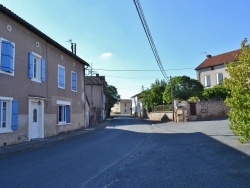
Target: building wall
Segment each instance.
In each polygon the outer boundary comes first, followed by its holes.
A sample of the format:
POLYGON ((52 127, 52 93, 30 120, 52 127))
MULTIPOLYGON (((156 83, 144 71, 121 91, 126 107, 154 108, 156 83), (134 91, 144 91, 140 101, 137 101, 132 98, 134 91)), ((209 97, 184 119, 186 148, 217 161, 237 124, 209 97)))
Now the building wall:
POLYGON ((5 97, 11 97, 19 101, 18 129, 12 132, 6 133, 0 133, 0 146, 17 143, 28 140, 29 118, 28 119, 29 107, 28 108, 29 101, 28 96, 40 96, 50 99, 42 101, 42 105, 44 105, 44 137, 55 135, 61 132, 65 132, 84 127, 84 110, 83 106, 84 100, 84 66, 71 57, 50 44, 12 19, 0 13, 0 38, 3 38, 15 43, 15 62, 14 67, 15 71, 13 76, 0 73, 0 96, 5 97), (28 78, 28 52, 33 52, 45 58, 46 62, 46 81, 41 83, 35 82, 28 78), (67 101, 70 102, 70 117, 71 121, 70 124, 64 125, 58 125, 58 107, 57 100, 67 101), (65 89, 58 88, 58 65, 65 66, 65 89), (77 92, 71 91, 71 71, 77 72, 77 92), (12 26, 12 31, 10 33, 7 29, 7 25, 12 26))
POLYGON ((229 75, 226 71, 225 69, 225 65, 218 65, 213 67, 213 71, 211 68, 212 67, 201 69, 196 71, 197 75, 197 80, 200 81, 203 86, 205 86, 205 76, 210 75, 211 82, 211 86, 209 87, 212 87, 216 85, 217 85, 217 76, 215 76, 219 73, 222 73, 223 75, 223 79, 229 77, 229 75))

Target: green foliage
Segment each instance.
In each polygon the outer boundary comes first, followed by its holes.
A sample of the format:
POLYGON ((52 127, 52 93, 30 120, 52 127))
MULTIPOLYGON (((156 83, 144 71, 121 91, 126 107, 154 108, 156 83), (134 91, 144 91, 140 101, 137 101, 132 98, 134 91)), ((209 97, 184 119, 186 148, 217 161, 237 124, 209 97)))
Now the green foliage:
POLYGON ((190 102, 198 102, 200 100, 199 97, 195 96, 191 97, 187 100, 190 102))
POLYGON ((164 80, 158 81, 160 80, 156 79, 155 83, 151 84, 151 88, 146 90, 142 91, 141 96, 143 99, 143 107, 146 108, 151 107, 157 105, 161 105, 163 102, 163 93, 167 84, 164 80))
POLYGON ((237 56, 238 62, 231 62, 227 64, 227 71, 231 77, 224 80, 225 85, 230 91, 230 96, 227 97, 225 101, 230 108, 229 116, 230 124, 230 128, 234 134, 241 136, 238 142, 243 142, 250 139, 250 81, 250 49, 247 43, 247 38, 241 43, 241 53, 237 56))
POLYGON ((111 109, 115 103, 119 100, 120 100, 120 94, 119 96, 116 88, 117 87, 111 86, 113 85, 109 85, 105 87, 104 90, 104 91, 106 98, 105 109, 106 107, 107 117, 111 116, 110 115, 111 109))
POLYGON ((166 87, 163 96, 164 100, 168 103, 171 103, 171 84, 172 82, 172 85, 173 99, 186 100, 187 100, 191 97, 198 96, 196 97, 200 97, 202 95, 203 89, 203 85, 198 81, 187 76, 177 76, 172 78, 171 82, 169 82, 166 87))
POLYGON ((228 88, 227 88, 223 85, 217 85, 211 88, 208 88, 204 89, 203 93, 202 94, 202 99, 208 100, 209 99, 223 100, 224 101, 229 94, 229 92, 228 88))

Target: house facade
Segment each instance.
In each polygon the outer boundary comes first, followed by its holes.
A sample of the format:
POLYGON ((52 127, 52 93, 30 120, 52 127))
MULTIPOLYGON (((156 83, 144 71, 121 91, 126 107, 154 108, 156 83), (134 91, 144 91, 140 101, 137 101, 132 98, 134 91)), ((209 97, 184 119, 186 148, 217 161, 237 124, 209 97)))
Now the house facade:
POLYGON ((85 83, 86 87, 86 94, 90 104, 90 108, 89 117, 90 126, 101 122, 106 119, 106 112, 105 107, 106 99, 104 91, 104 89, 107 84, 104 76, 99 76, 99 74, 96 74, 96 76, 87 76, 86 79, 85 83))
POLYGON ((0 4, 0 50, 1 54, 0 61, 0 146, 18 143, 38 138, 42 138, 85 127, 86 105, 86 99, 84 91, 84 86, 85 68, 89 64, 31 25, 0 4))
POLYGON ((130 99, 121 99, 121 100, 113 105, 115 106, 111 108, 111 112, 114 114, 132 114, 132 100, 130 99))
POLYGON ((140 93, 138 94, 137 94, 131 97, 132 101, 132 115, 134 115, 138 117, 141 117, 142 113, 141 115, 142 107, 142 100, 140 96, 142 94, 140 93))
POLYGON ((229 75, 226 71, 225 63, 232 62, 237 60, 237 56, 240 52, 240 50, 236 50, 221 54, 215 56, 207 55, 207 57, 199 66, 195 68, 197 75, 197 80, 205 87, 212 87, 216 85, 218 85, 222 83, 223 79, 229 77, 229 75))

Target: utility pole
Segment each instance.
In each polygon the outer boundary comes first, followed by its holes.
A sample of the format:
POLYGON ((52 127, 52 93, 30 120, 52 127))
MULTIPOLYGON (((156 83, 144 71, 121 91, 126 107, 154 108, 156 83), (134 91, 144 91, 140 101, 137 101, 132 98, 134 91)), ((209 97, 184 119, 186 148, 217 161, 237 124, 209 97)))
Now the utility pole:
POLYGON ((171 91, 171 95, 172 109, 172 120, 174 123, 174 107, 173 94, 173 88, 172 79, 170 75, 170 79, 171 91))

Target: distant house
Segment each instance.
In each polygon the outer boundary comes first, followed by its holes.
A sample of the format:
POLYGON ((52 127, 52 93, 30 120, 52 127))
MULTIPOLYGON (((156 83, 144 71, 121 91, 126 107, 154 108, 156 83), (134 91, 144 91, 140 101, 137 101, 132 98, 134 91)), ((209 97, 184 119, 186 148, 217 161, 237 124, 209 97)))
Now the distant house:
POLYGON ((101 122, 106 118, 106 114, 105 105, 106 100, 104 90, 107 84, 104 76, 99 76, 99 74, 96 74, 96 76, 88 76, 84 79, 86 79, 85 85, 86 83, 86 94, 90 104, 90 115, 89 113, 90 119, 90 126, 101 122))
POLYGON ((121 99, 120 101, 115 104, 113 108, 111 108, 111 113, 116 114, 131 114, 132 112, 132 100, 130 99, 121 99))
POLYGON ((141 116, 142 107, 142 103, 141 94, 142 93, 137 94, 131 97, 132 101, 132 114, 136 116, 141 116))
POLYGON ((86 100, 84 92, 85 67, 89 64, 72 52, 68 50, 27 22, 0 4, 0 54, 1 52, 0 61, 0 146, 18 143, 38 138, 42 138, 77 129, 86 127, 85 121, 85 114, 86 100))
POLYGON ((205 87, 213 87, 213 86, 221 84, 224 78, 229 77, 229 74, 226 72, 225 67, 225 63, 226 63, 238 60, 237 59, 236 57, 239 53, 240 55, 240 49, 229 52, 228 52, 221 54, 215 56, 207 55, 207 57, 199 66, 195 68, 197 75, 197 80, 205 87))

